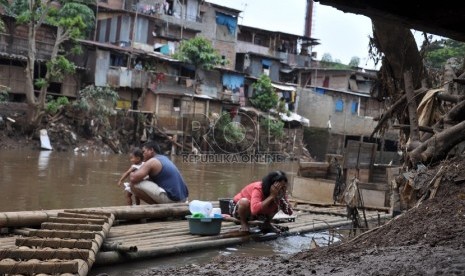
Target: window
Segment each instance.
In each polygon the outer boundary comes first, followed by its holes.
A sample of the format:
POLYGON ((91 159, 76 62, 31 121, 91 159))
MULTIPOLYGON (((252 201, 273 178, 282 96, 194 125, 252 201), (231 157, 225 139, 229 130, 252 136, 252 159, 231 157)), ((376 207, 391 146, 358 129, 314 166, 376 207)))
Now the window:
POLYGON ((338 99, 336 102, 335 109, 336 112, 343 112, 344 107, 344 103, 342 99, 338 99))
POLYGON ((179 99, 173 99, 173 109, 175 112, 179 112, 181 107, 181 100, 179 99))
POLYGON ((269 66, 263 65, 263 74, 267 76, 269 76, 269 66))
POLYGON ((269 76, 270 66, 271 68, 271 62, 272 64, 271 60, 269 60, 263 59, 262 62, 262 66, 263 74, 264 74, 268 76, 269 76))
POLYGON ((126 56, 114 54, 111 54, 110 57, 110 66, 123 67, 125 67, 127 62, 126 56))
POLYGON ((358 114, 358 102, 354 101, 353 103, 352 101, 351 112, 353 114, 358 114))

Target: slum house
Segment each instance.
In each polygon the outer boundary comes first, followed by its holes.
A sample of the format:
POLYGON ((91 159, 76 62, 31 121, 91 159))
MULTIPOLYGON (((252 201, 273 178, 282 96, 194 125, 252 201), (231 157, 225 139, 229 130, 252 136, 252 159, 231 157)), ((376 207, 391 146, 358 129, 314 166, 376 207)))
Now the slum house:
POLYGON ((194 92, 194 82, 195 68, 189 65, 181 64, 170 57, 176 50, 181 40, 193 38, 197 35, 202 35, 212 40, 213 46, 222 46, 218 50, 225 59, 235 60, 234 52, 235 38, 235 29, 238 11, 204 2, 196 1, 178 2, 169 2, 169 9, 164 1, 99 1, 97 9, 98 22, 94 40, 81 41, 89 47, 88 61, 94 73, 89 80, 99 86, 108 84, 118 91, 121 99, 117 107, 140 111, 151 116, 151 121, 168 134, 183 134, 183 126, 190 125, 182 122, 182 117, 191 118, 193 113, 202 116, 211 113, 220 113, 222 106, 217 91, 222 91, 219 72, 200 72, 200 82, 194 92), (221 43, 214 43, 219 36, 221 43))
MULTIPOLYGON (((0 33, 0 85, 8 89, 10 101, 19 102, 25 102, 26 98, 25 91, 25 70, 28 51, 28 26, 15 24, 15 18, 3 15, 1 16, 5 23, 5 30, 0 33)), ((36 42, 36 55, 35 74, 34 78, 36 79, 45 77, 46 72, 46 62, 50 59, 53 46, 55 42, 56 28, 50 25, 43 24, 37 31, 36 42)), ((76 73, 71 75, 67 75, 61 80, 56 80, 50 83, 48 90, 48 95, 57 96, 65 96, 71 98, 75 98, 80 87, 80 75, 84 73, 84 62, 76 61, 76 73)))
POLYGON ((223 58, 229 61, 227 68, 234 68, 235 60, 235 53, 237 18, 240 11, 199 0, 174 1, 170 0, 133 0, 129 1, 117 0, 99 0, 96 11, 99 23, 98 35, 93 39, 100 42, 106 41, 149 51, 161 52, 166 55, 170 55, 174 53, 180 41, 192 38, 199 34, 210 40, 213 46, 223 58))
MULTIPOLYGON (((292 68, 298 66, 307 66, 311 63, 312 57, 307 53, 311 53, 311 46, 319 44, 316 39, 286 33, 270 31, 241 25, 240 24, 236 50, 236 70, 243 72, 247 75, 244 85, 244 100, 240 110, 250 116, 257 118, 269 118, 270 113, 281 120, 285 123, 285 138, 279 143, 271 143, 267 150, 275 150, 287 152, 291 155, 301 155, 302 151, 301 139, 304 126, 309 126, 309 120, 293 112, 295 109, 295 105, 297 97, 297 89, 295 84, 297 81, 296 75, 292 68), (280 101, 284 101, 284 104, 289 112, 279 114, 276 110, 270 110, 269 114, 263 114, 252 108, 246 108, 249 104, 248 98, 253 97, 253 90, 251 85, 263 74, 269 76, 280 101)), ((259 147, 258 151, 263 150, 259 147)))
POLYGON ((237 39, 236 56, 236 70, 243 72, 251 78, 245 84, 245 94, 246 98, 251 97, 253 92, 250 85, 252 83, 263 74, 268 75, 274 84, 281 85, 280 87, 275 86, 278 91, 285 99, 290 111, 294 111, 297 90, 291 86, 286 89, 279 89, 287 84, 297 84, 297 75, 292 68, 297 68, 311 66, 312 60, 311 51, 311 47, 319 44, 317 39, 286 33, 271 31, 240 25, 237 39))
POLYGON ((311 119, 312 127, 308 135, 311 139, 306 138, 306 142, 309 146, 309 150, 319 160, 325 160, 325 153, 342 154, 348 140, 353 140, 378 143, 378 151, 377 162, 388 162, 396 159, 396 132, 390 132, 375 141, 367 141, 376 125, 375 119, 382 113, 383 104, 370 95, 376 76, 374 72, 348 69, 328 69, 314 68, 300 71, 299 84, 303 89, 299 96, 298 113, 311 119))

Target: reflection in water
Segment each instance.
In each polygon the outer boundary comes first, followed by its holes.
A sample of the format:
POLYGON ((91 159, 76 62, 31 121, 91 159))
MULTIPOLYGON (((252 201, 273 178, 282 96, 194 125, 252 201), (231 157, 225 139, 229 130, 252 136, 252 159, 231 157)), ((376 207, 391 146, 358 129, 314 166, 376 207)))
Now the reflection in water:
POLYGON ((47 169, 49 161, 49 158, 52 151, 46 150, 48 151, 40 151, 38 160, 38 164, 39 176, 44 176, 44 175, 40 173, 45 173, 44 171, 47 169))
MULTIPOLYGON (((0 211, 9 211, 53 209, 110 206, 125 205, 123 190, 116 184, 129 165, 127 155, 83 153, 46 151, 31 151, 19 150, 17 151, 0 151, 1 164, 0 169, 0 190, 2 197, 0 204, 0 211)), ((232 197, 243 187, 253 181, 260 179, 270 171, 279 169, 287 172, 291 180, 297 168, 297 164, 292 162, 286 163, 257 164, 251 163, 195 163, 187 162, 180 157, 175 157, 174 161, 179 168, 188 185, 190 193, 189 199, 215 201, 219 198, 232 197)))

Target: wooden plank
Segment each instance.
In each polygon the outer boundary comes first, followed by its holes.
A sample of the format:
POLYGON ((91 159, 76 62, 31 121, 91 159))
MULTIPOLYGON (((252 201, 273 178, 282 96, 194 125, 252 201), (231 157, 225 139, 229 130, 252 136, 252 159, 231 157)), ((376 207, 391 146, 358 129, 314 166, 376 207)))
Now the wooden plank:
POLYGON ((292 187, 291 195, 295 198, 304 200, 315 203, 331 204, 334 203, 333 198, 333 192, 335 184, 334 181, 327 180, 323 179, 307 178, 295 176, 292 187))
POLYGON ((369 183, 359 182, 358 185, 359 188, 362 189, 370 190, 383 191, 389 191, 390 189, 388 185, 383 183, 369 183))
POLYGON ((329 163, 323 162, 300 162, 299 165, 298 176, 308 177, 321 178, 326 178, 329 168, 329 163))
POLYGON ((385 207, 385 202, 386 192, 384 191, 361 189, 361 192, 363 199, 364 206, 375 207, 385 207))
POLYGON ((346 169, 364 168, 367 169, 371 168, 374 162, 374 157, 376 150, 376 143, 365 143, 357 141, 348 141, 347 146, 345 150, 343 167, 346 169))
POLYGON ((347 169, 346 174, 347 180, 350 180, 356 177, 362 182, 370 182, 370 170, 368 169, 347 169))

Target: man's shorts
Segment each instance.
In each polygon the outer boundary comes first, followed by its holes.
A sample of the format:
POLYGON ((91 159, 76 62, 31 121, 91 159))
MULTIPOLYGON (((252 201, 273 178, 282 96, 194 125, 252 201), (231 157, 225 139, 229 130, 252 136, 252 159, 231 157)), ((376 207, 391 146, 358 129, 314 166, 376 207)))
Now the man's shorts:
POLYGON ((144 180, 139 183, 135 185, 136 188, 143 191, 157 203, 161 204, 166 203, 175 203, 176 201, 171 200, 167 195, 166 191, 155 183, 151 181, 145 180, 144 180))

